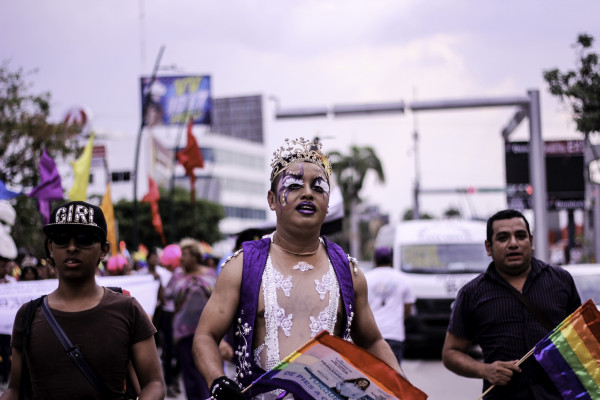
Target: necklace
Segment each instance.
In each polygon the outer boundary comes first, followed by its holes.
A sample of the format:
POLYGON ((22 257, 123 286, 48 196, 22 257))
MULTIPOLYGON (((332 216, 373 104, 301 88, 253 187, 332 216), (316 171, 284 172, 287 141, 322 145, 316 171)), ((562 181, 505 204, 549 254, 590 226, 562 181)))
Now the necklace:
POLYGON ((320 242, 316 249, 313 251, 300 253, 298 252, 294 252, 290 250, 284 248, 280 246, 273 241, 271 243, 281 250, 287 253, 298 256, 308 256, 313 255, 317 253, 320 247, 320 242))

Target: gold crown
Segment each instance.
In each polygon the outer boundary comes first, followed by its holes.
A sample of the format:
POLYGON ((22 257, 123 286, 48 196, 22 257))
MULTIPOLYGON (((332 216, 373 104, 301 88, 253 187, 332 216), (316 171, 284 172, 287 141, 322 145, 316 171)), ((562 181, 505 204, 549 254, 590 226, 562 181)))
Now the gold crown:
POLYGON ((290 140, 286 138, 284 144, 277 150, 273 152, 273 158, 271 162, 272 171, 270 180, 273 181, 277 175, 289 167, 289 165, 295 162, 310 162, 319 166, 325 171, 328 177, 331 175, 331 166, 328 155, 322 152, 322 145, 318 140, 310 141, 302 138, 290 140))

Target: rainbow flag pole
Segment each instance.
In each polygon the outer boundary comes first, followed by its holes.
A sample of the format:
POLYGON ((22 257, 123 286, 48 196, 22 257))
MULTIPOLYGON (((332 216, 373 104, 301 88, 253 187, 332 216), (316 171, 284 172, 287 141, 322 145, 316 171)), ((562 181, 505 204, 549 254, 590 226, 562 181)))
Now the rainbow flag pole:
MULTIPOLYGON (((558 325, 516 364, 519 365, 532 354, 551 379, 565 400, 580 399, 596 400, 600 398, 600 313, 591 298, 558 325)), ((492 386, 477 399, 483 398, 494 386, 492 386)))

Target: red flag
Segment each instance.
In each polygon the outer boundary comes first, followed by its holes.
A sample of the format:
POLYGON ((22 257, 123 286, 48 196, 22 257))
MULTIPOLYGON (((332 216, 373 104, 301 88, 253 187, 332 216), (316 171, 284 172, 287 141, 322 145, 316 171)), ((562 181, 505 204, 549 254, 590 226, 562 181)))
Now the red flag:
POLYGON ((201 150, 198 146, 195 138, 192 132, 193 122, 193 118, 190 117, 187 129, 187 146, 176 154, 178 161, 185 169, 186 175, 190 177, 190 185, 192 193, 192 202, 195 197, 195 179, 194 168, 204 168, 204 162, 201 150))
POLYGON ((146 202, 150 203, 151 210, 152 214, 152 223, 154 227, 156 232, 160 235, 163 246, 166 244, 161 217, 160 216, 158 206, 158 201, 160 198, 160 193, 156 184, 154 180, 149 176, 149 190, 147 194, 143 197, 142 202, 146 202))

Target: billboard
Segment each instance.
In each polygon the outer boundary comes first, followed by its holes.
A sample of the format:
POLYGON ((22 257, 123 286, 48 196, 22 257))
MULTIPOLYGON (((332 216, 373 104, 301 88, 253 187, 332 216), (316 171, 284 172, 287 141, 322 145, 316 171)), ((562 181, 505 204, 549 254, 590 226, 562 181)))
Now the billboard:
MULTIPOLYGON (((545 154, 548 210, 573 209, 584 208, 585 188, 584 155, 584 141, 580 140, 570 141, 544 141, 545 154)), ((507 200, 509 208, 522 209, 532 208, 531 195, 536 188, 533 188, 530 182, 529 167, 529 142, 506 142, 505 147, 506 179, 507 200)))
POLYGON ((210 125, 212 106, 210 76, 165 76, 156 78, 149 89, 151 77, 140 77, 140 83, 142 102, 142 115, 148 101, 144 122, 144 126, 168 125, 174 125, 187 124, 189 117, 193 118, 194 124, 210 125))

